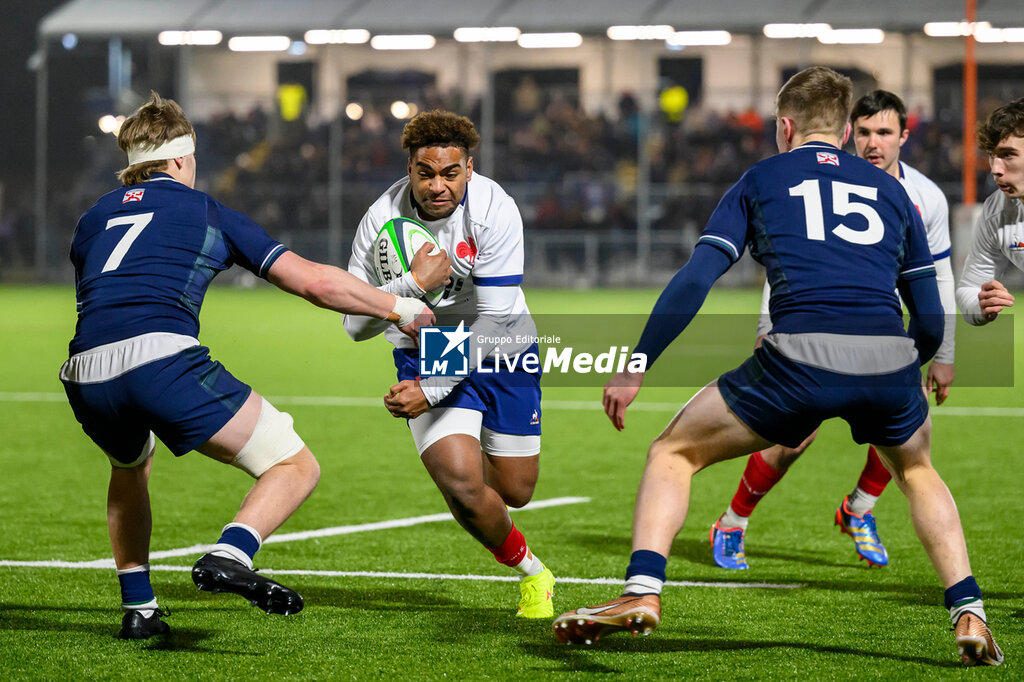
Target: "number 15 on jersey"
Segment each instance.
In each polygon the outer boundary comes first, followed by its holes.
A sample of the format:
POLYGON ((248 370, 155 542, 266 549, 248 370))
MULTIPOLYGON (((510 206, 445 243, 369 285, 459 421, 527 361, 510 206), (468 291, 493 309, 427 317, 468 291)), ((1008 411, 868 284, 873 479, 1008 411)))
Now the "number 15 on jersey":
MULTIPOLYGON (((854 213, 865 217, 868 226, 861 230, 854 229, 840 222, 831 232, 843 240, 854 244, 865 245, 875 244, 882 240, 885 231, 883 222, 877 211, 869 204, 851 200, 851 196, 877 202, 878 188, 835 181, 831 181, 832 213, 836 216, 846 216, 854 213)), ((802 198, 804 207, 807 235, 808 239, 816 241, 824 241, 826 237, 823 205, 819 179, 810 179, 789 188, 789 195, 802 198)))

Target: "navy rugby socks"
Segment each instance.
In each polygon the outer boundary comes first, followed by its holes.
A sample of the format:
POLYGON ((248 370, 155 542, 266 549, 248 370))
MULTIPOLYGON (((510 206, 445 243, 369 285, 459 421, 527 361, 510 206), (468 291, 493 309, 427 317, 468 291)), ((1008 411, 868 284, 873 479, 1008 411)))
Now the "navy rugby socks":
POLYGON ((667 557, 650 550, 637 550, 632 553, 630 563, 627 570, 624 590, 624 594, 633 594, 637 595, 650 594, 660 595, 666 576, 667 557))
POLYGON ((148 563, 136 567, 116 571, 120 585, 122 601, 121 607, 126 610, 152 610, 158 607, 156 599, 150 581, 150 567, 148 563))

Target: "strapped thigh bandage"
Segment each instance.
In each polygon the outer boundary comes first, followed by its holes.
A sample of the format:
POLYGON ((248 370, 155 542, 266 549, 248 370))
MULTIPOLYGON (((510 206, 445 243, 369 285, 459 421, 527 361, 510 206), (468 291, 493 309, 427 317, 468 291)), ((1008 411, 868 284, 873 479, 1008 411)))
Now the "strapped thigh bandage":
POLYGON ((306 446, 294 430, 293 420, 289 414, 280 412, 265 399, 261 397, 262 402, 260 414, 252 435, 230 464, 245 471, 254 478, 258 478, 273 466, 296 454, 306 446))

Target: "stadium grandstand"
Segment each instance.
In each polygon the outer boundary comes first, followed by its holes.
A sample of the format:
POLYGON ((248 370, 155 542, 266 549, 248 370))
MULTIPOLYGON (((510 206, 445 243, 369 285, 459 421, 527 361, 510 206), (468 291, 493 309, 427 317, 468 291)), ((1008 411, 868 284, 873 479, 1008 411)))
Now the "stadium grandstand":
MULTIPOLYGON (((478 170, 509 187, 525 215, 531 282, 578 287, 661 283, 684 261, 718 198, 752 162, 774 153, 773 97, 784 79, 808 63, 828 64, 853 78, 859 95, 878 86, 901 94, 908 106, 912 133, 902 158, 939 183, 953 206, 964 203, 965 165, 975 164, 973 199, 991 189, 984 159, 964 151, 965 5, 960 0, 920 3, 777 0, 757 3, 623 2, 552 3, 541 0, 424 3, 407 0, 261 2, 189 0, 174 3, 72 0, 47 15, 38 27, 35 199, 7 200, 4 267, 13 278, 68 279, 66 247, 77 216, 91 199, 112 185, 123 160, 113 140, 119 121, 155 89, 180 101, 199 126, 200 185, 304 251, 344 264, 355 221, 386 181, 404 170, 405 158, 395 141, 405 120, 424 108, 444 107, 465 113, 476 122, 484 138, 474 154, 478 170)), ((1019 7, 1009 0, 980 3, 969 66, 977 75, 977 117, 1021 91, 1019 7)), ((760 269, 747 259, 726 278, 735 285, 755 283, 760 269)), ((955 211, 954 250, 970 230, 969 212, 955 211)))

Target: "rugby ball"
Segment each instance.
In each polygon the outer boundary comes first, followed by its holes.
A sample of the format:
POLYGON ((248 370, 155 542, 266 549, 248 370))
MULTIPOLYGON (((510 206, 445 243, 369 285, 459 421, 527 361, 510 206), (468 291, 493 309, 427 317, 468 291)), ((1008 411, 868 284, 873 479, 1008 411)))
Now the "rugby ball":
MULTIPOLYGON (((435 245, 434 255, 440 250, 440 245, 432 233, 424 226, 415 220, 399 217, 388 221, 379 231, 373 243, 373 261, 375 274, 380 285, 386 284, 408 272, 413 258, 418 250, 425 244, 435 245)), ((433 308, 443 298, 444 286, 424 294, 421 299, 433 308)))

